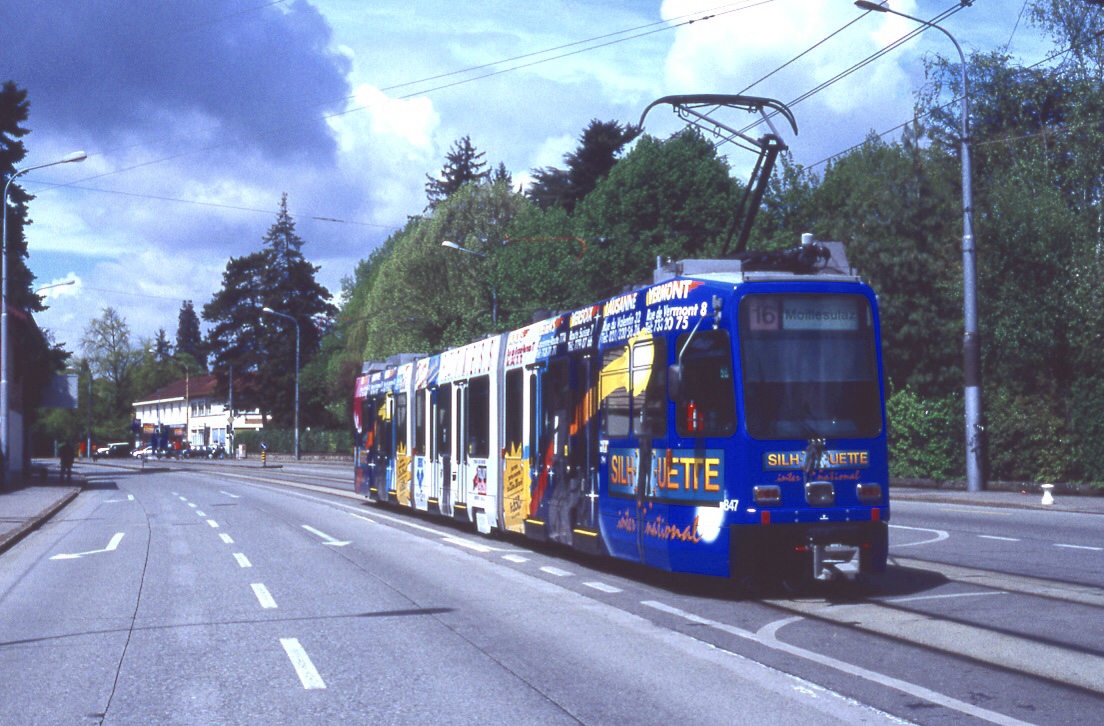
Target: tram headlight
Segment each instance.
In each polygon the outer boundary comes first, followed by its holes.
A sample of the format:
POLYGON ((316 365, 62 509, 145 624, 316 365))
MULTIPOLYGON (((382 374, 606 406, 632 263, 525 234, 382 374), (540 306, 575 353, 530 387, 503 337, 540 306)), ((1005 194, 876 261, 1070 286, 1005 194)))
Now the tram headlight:
POLYGON ((880 484, 870 483, 861 483, 856 486, 856 492, 858 500, 862 503, 867 504, 877 504, 882 502, 882 488, 880 484))

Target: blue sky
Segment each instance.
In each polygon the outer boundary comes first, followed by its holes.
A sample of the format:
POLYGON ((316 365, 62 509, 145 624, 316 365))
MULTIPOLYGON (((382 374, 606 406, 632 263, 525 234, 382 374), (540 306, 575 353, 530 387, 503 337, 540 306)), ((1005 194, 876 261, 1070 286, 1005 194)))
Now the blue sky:
MULTIPOLYGON (((913 29, 910 20, 862 12, 848 0, 613 0, 456 3, 437 0, 191 0, 187 3, 135 3, 124 0, 6 3, 0 11, 0 80, 11 79, 30 92, 31 114, 24 167, 56 160, 77 149, 89 152, 88 161, 34 172, 21 179, 32 194, 29 263, 41 286, 75 278, 77 284, 53 289, 38 323, 75 351, 84 328, 107 305, 118 309, 138 338, 153 337, 161 327, 174 339, 181 300, 192 299, 198 311, 218 288, 227 259, 257 250, 285 192, 308 258, 321 267, 319 279, 335 294, 358 261, 425 206, 425 175, 437 173, 452 142, 467 134, 492 166, 502 162, 522 184, 532 169, 560 163, 590 119, 636 122, 649 102, 668 93, 748 93, 790 102, 913 29), (744 89, 858 18, 856 23, 756 86, 744 89)), ((924 81, 924 57, 955 52, 944 35, 930 31, 794 107, 800 134, 783 133, 799 163, 811 165, 912 117, 913 99, 924 81)), ((942 22, 968 52, 1003 48, 1025 64, 1040 61, 1051 46, 1026 17, 1023 0, 978 0, 942 22)), ((895 10, 931 19, 956 1, 892 0, 895 10)), ((651 112, 646 131, 662 137, 681 128, 668 110, 651 112)), ((747 154, 728 146, 730 161, 746 174, 747 154)))

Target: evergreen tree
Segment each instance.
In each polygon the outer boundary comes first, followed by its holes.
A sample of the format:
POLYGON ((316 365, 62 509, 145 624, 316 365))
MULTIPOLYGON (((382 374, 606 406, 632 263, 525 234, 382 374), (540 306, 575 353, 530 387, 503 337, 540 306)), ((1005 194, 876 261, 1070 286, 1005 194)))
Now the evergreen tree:
POLYGON ((566 169, 546 168, 535 170, 533 174, 534 181, 527 195, 545 209, 553 205, 560 205, 570 213, 574 210, 576 204, 592 191, 600 180, 609 174, 624 147, 638 137, 642 128, 630 124, 624 125, 615 121, 600 121, 594 118, 583 131, 577 148, 564 156, 566 169))
POLYGON ((490 180, 492 184, 504 183, 508 187, 512 188, 513 184, 513 179, 512 175, 507 169, 504 163, 500 162, 498 166, 491 175, 490 180))
MULTIPOLYGON (((209 333, 208 344, 220 390, 228 393, 229 367, 233 366, 237 380, 244 383, 235 387, 235 407, 256 407, 273 416, 278 425, 290 426, 294 417, 294 393, 296 338, 295 326, 284 318, 263 313, 265 306, 298 321, 301 370, 317 355, 322 335, 329 326, 336 309, 329 303, 330 293, 314 279, 319 268, 309 263, 302 254, 303 240, 296 234, 294 221, 288 211, 286 194, 282 197, 276 221, 263 237, 263 250, 244 257, 231 259, 223 276, 223 287, 203 309, 203 318, 214 324, 209 333), (245 385, 247 373, 254 373, 262 385, 245 385)), ((310 410, 302 410, 300 420, 310 421, 310 410)))
POLYGON ((206 369, 207 357, 201 334, 199 318, 195 311, 192 300, 184 300, 178 316, 178 327, 176 337, 176 352, 186 354, 192 358, 201 369, 206 369))
POLYGON ((468 183, 486 180, 490 174, 485 168, 487 164, 482 160, 486 153, 477 151, 471 143, 470 137, 466 135, 455 143, 446 158, 446 162, 441 172, 441 177, 437 178, 427 175, 426 193, 429 203, 427 209, 433 209, 442 201, 468 183))
POLYGON ((157 360, 162 361, 172 356, 172 347, 168 340, 166 332, 163 328, 159 328, 157 335, 153 343, 153 353, 157 360))
MULTIPOLYGON (((13 307, 37 312, 44 309, 39 298, 32 294, 33 276, 25 264, 27 249, 24 230, 29 223, 27 205, 34 198, 17 183, 10 187, 7 201, 9 205, 7 217, 8 235, 7 246, 9 266, 8 270, 9 302, 13 307)), ((21 139, 29 133, 30 129, 24 126, 29 117, 29 103, 27 99, 27 91, 19 88, 11 81, 6 81, 0 87, 0 171, 3 177, 0 182, 5 183, 26 155, 25 145, 21 139)))

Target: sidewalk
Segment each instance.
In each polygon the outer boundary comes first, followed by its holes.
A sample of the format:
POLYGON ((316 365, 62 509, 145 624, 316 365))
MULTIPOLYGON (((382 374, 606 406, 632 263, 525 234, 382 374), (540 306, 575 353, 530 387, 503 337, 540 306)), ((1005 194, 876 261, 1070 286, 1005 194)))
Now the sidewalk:
MULTIPOLYGON (((56 460, 49 463, 47 477, 28 478, 20 488, 9 490, 0 490, 0 554, 10 549, 24 537, 47 521, 70 502, 80 493, 85 478, 74 475, 72 483, 62 482, 59 477, 59 468, 56 460)), ((38 467, 46 461, 36 461, 34 466, 38 467)))
POLYGON ((891 508, 894 501, 916 501, 975 506, 1049 510, 1069 512, 1104 514, 1104 496, 1091 496, 1057 492, 1053 493, 1053 504, 1047 505, 1042 504, 1042 496, 1037 489, 1024 488, 1019 491, 1001 490, 990 490, 979 492, 969 492, 964 490, 910 487, 899 484, 890 487, 890 496, 891 508))

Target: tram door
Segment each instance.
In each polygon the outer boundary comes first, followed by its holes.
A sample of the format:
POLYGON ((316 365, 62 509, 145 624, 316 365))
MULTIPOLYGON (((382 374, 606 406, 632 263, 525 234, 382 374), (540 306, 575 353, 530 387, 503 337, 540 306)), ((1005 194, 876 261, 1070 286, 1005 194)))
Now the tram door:
POLYGON ((443 384, 432 391, 430 419, 431 423, 432 468, 431 500, 436 500, 441 513, 451 517, 453 511, 451 497, 453 430, 452 407, 453 385, 443 384))
POLYGON ((569 361, 565 358, 551 360, 540 376, 540 394, 537 490, 541 499, 547 502, 546 517, 546 529, 549 539, 567 544, 572 542, 572 511, 578 489, 576 481, 569 477, 569 463, 572 453, 571 429, 573 411, 569 361))
POLYGON ((572 358, 573 371, 575 382, 575 410, 572 428, 572 443, 568 465, 574 488, 578 493, 573 516, 576 533, 584 537, 596 537, 599 528, 598 519, 598 488, 599 438, 597 408, 598 404, 598 368, 593 354, 572 358))
POLYGON ((393 418, 392 414, 394 405, 393 397, 389 394, 385 394, 377 398, 375 423, 376 429, 376 446, 375 467, 373 473, 373 485, 376 490, 378 500, 384 502, 388 501, 394 455, 393 418))
POLYGON ((433 435, 429 430, 429 424, 432 420, 428 410, 428 402, 431 398, 425 389, 420 388, 415 391, 413 426, 414 435, 413 452, 413 477, 412 482, 414 507, 422 512, 427 510, 432 484, 432 463, 432 450, 433 435))
POLYGON ((544 368, 544 364, 532 364, 525 369, 524 392, 524 459, 526 464, 525 519, 525 534, 544 538, 546 534, 543 528, 545 514, 542 501, 543 491, 541 487, 540 418, 540 402, 538 385, 544 368))
POLYGON ((530 373, 519 367, 507 371, 505 375, 504 398, 504 425, 501 515, 504 529, 524 534, 524 521, 529 516, 530 484, 531 480, 528 441, 528 419, 526 415, 527 386, 526 381, 530 373))
POLYGON ((469 438, 470 416, 469 381, 459 381, 453 385, 453 433, 451 444, 451 470, 445 481, 452 510, 446 514, 460 516, 465 515, 468 502, 467 482, 470 481, 467 444, 469 438))

